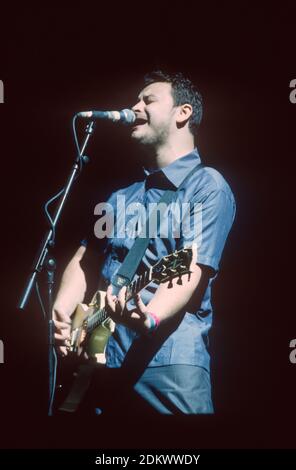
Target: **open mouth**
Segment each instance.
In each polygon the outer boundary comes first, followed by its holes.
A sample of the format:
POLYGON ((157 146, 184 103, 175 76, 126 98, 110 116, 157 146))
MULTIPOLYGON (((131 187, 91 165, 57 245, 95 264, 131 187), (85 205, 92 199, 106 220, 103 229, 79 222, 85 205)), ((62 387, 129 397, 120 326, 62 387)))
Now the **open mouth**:
POLYGON ((135 127, 143 125, 147 123, 147 120, 143 118, 137 118, 133 124, 133 128, 135 128, 135 127))

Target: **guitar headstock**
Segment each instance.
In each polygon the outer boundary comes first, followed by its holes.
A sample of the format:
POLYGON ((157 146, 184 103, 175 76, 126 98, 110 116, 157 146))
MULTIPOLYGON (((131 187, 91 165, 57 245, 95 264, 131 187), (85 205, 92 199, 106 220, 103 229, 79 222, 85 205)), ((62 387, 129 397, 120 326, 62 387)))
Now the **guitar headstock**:
MULTIPOLYGON (((196 258, 196 246, 192 245, 191 247, 185 248, 174 252, 164 257, 157 263, 152 267, 152 278, 151 280, 157 283, 163 283, 174 280, 173 279, 178 277, 178 284, 182 284, 182 280, 181 278, 184 274, 188 274, 190 279, 191 268, 190 270, 191 264, 195 262, 196 258)), ((169 287, 173 286, 170 282, 169 287)))

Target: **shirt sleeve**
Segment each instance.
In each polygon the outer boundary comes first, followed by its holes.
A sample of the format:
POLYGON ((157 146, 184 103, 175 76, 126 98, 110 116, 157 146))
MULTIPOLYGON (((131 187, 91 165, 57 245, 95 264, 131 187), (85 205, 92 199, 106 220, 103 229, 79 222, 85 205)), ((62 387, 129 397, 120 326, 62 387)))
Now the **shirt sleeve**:
POLYGON ((235 216, 235 203, 234 198, 231 192, 227 192, 223 189, 217 188, 209 191, 201 198, 197 196, 193 197, 190 203, 190 209, 182 220, 182 225, 179 243, 177 243, 179 249, 190 246, 195 243, 197 247, 197 264, 201 264, 211 268, 211 275, 215 275, 219 268, 220 261, 225 244, 235 216))

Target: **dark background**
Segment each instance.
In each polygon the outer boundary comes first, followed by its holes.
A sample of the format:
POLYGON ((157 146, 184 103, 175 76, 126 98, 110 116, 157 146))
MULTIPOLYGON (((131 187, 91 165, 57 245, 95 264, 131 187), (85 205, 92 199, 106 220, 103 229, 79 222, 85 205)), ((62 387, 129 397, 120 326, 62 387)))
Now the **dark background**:
MULTIPOLYGON (((0 336, 5 346, 5 364, 0 365, 2 447, 173 447, 260 447, 294 447, 293 424, 295 420, 295 382, 296 366, 289 363, 289 341, 296 337, 294 298, 294 248, 292 239, 296 106, 289 102, 289 82, 296 77, 294 38, 296 8, 290 2, 280 2, 278 6, 241 4, 237 7, 209 2, 207 8, 198 1, 178 4, 167 2, 106 7, 103 3, 64 7, 5 7, 1 19, 0 54, 0 76, 5 86, 5 104, 0 105, 0 138, 2 170, 2 242, 1 247, 3 302, 0 336), (230 184, 237 199, 237 218, 225 249, 220 275, 214 289, 215 322, 212 335, 214 396, 217 412, 215 417, 161 418, 157 421, 131 422, 81 421, 72 416, 63 420, 46 417, 46 336, 45 323, 33 297, 25 313, 16 309, 31 264, 46 226, 42 210, 43 203, 64 184, 75 156, 70 121, 75 112, 86 109, 121 109, 132 105, 140 87, 143 73, 158 68, 183 72, 193 80, 203 94, 205 111, 198 139, 198 147, 205 163, 221 171, 230 184)), ((58 228, 55 254, 58 263, 57 278, 76 247, 94 202, 104 201, 113 189, 128 184, 140 175, 136 152, 130 146, 124 130, 105 123, 99 123, 87 151, 91 160, 74 188, 58 228)))

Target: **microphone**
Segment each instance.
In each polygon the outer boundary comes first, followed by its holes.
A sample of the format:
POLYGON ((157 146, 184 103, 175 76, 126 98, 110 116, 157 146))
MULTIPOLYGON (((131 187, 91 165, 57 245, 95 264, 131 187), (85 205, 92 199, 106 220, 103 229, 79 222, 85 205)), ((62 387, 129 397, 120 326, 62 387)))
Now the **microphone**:
POLYGON ((89 111, 84 111, 77 113, 77 116, 82 118, 93 119, 101 119, 110 120, 113 122, 121 122, 125 124, 131 124, 136 120, 136 116, 134 112, 130 109, 124 109, 120 111, 95 111, 97 110, 89 111))

